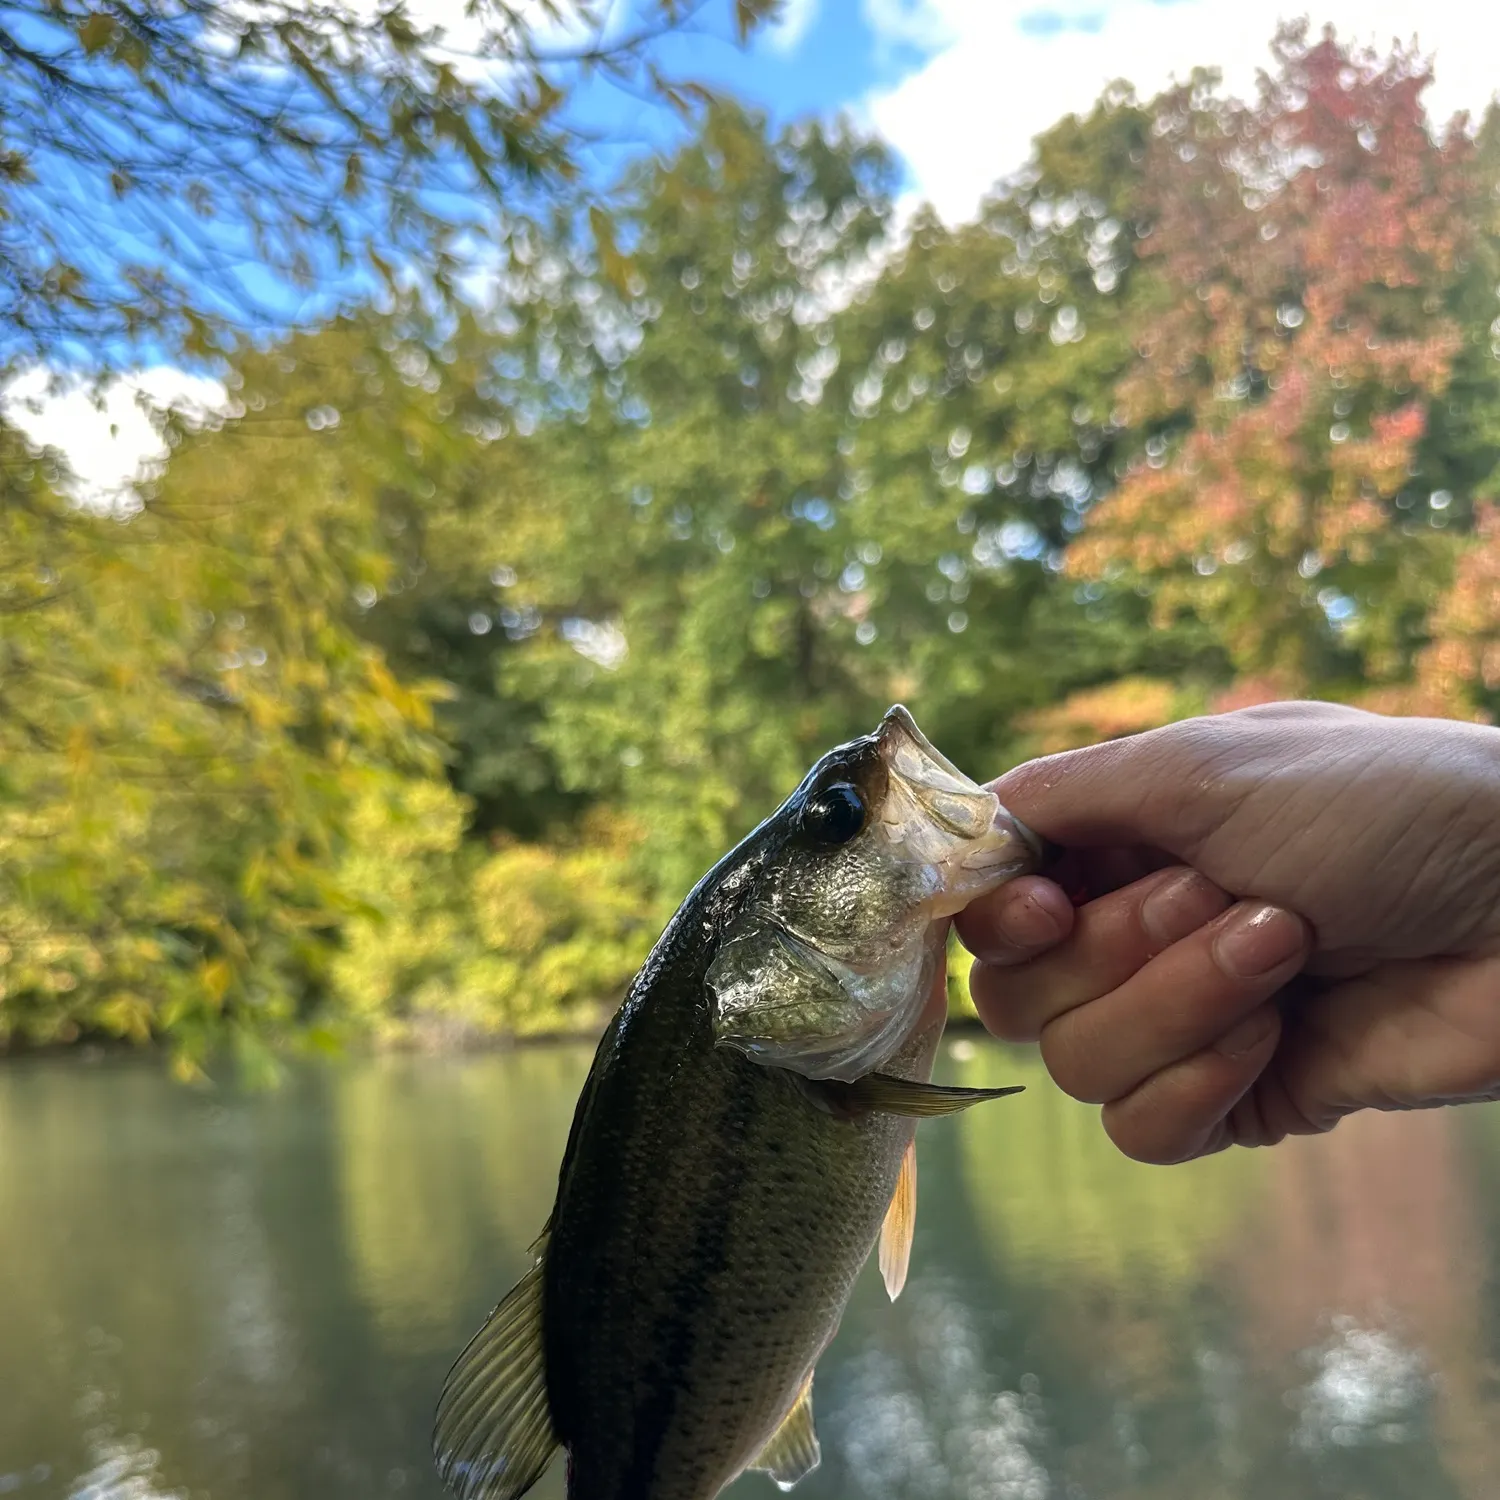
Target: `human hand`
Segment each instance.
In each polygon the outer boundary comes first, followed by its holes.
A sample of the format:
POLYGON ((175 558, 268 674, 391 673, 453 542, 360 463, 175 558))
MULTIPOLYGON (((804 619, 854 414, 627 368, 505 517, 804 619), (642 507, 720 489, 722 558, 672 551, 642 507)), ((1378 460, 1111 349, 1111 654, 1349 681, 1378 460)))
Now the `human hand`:
POLYGON ((1038 1040, 1052 1076, 1074 1096, 1103 1104, 1106 1130, 1127 1155, 1164 1162, 1326 1129, 1357 1108, 1416 1108, 1500 1093, 1500 730, 1445 721, 1389 719, 1327 704, 1280 704, 1186 723, 1024 765, 994 784, 1004 804, 1067 852, 1054 872, 1087 899, 1074 914, 1058 886, 1037 880, 1000 889, 959 916, 958 932, 977 957, 971 988, 989 1029, 1010 1040, 1038 1040))

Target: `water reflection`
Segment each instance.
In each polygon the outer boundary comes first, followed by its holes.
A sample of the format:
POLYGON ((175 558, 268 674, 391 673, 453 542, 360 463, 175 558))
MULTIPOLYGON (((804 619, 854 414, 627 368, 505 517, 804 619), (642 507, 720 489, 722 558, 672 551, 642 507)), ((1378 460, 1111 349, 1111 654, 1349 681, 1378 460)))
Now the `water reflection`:
POLYGON ((1080 1107, 1051 1087, 1037 1058, 988 1052, 960 1068, 965 1083, 988 1087, 1003 1080, 1028 1085, 1028 1094, 1008 1109, 974 1110, 964 1121, 959 1141, 965 1188, 994 1263, 1030 1280, 1076 1280, 1081 1272, 1090 1283, 1136 1302, 1199 1276, 1210 1256, 1233 1236, 1268 1164, 1268 1155, 1245 1152, 1164 1171, 1123 1160, 1099 1127, 1096 1111, 1080 1107))
POLYGON ((1475 1207, 1492 1196, 1494 1158, 1487 1139, 1493 1112, 1484 1110, 1406 1116, 1370 1116, 1322 1141, 1295 1141, 1276 1154, 1255 1246, 1242 1246, 1230 1271, 1240 1291, 1250 1355, 1268 1378, 1284 1382, 1295 1421, 1292 1443, 1329 1461, 1333 1450, 1360 1450, 1345 1461, 1352 1473, 1382 1462, 1412 1469, 1426 1449, 1434 1454, 1429 1492, 1488 1498, 1497 1492, 1500 1458, 1490 1407, 1493 1351, 1485 1326, 1493 1305, 1494 1246, 1483 1241, 1475 1207))
POLYGON ((331 1130, 337 1143, 344 1239, 352 1259, 355 1289, 369 1310, 384 1350, 414 1355, 455 1353, 448 1330, 479 1320, 505 1288, 495 1279, 520 1265, 550 1211, 559 1159, 590 1055, 580 1048, 538 1050, 494 1066, 388 1059, 340 1072, 330 1080, 331 1130), (475 1285, 486 1286, 481 1308, 474 1300, 475 1285))
MULTIPOLYGON (((908 1291, 893 1308, 875 1276, 864 1277, 815 1386, 825 1465, 798 1493, 810 1500, 1322 1500, 1486 1500, 1500 1492, 1500 1439, 1492 1416, 1500 1338, 1495 1272, 1500 1229, 1500 1117, 1493 1108, 1347 1121, 1331 1138, 1164 1171, 1121 1161, 1087 1111, 1052 1092, 1029 1059, 990 1047, 946 1070, 969 1083, 1029 1082, 1023 1097, 922 1128, 919 1220, 908 1291)), ((300 1074, 276 1098, 187 1094, 141 1062, 12 1064, 0 1080, 0 1495, 99 1500, 290 1500, 439 1495, 425 1452, 431 1404, 449 1359, 515 1274, 546 1212, 587 1049, 561 1049, 458 1061, 395 1058, 300 1074)), ((561 1497, 557 1470, 537 1489, 538 1500, 561 1497)), ((766 1480, 748 1478, 741 1493, 774 1495, 766 1480)))
POLYGON ((842 1492, 874 1496, 964 1495, 977 1500, 1045 1500, 1050 1492, 1042 1402, 1036 1375, 1022 1374, 1012 1390, 986 1348, 973 1308, 940 1279, 931 1276, 911 1287, 907 1347, 893 1350, 871 1343, 854 1362, 839 1400, 835 1432, 851 1479, 842 1492))

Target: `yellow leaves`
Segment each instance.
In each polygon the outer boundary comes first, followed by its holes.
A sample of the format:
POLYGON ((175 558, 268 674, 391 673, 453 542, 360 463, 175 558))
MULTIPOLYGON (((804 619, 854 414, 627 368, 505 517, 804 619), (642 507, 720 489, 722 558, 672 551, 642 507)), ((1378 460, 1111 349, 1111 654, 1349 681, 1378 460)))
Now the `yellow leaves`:
POLYGON ((123 692, 128 691, 140 684, 140 671, 138 663, 125 659, 121 659, 109 663, 106 670, 110 684, 115 690, 123 692))
POLYGON ((615 1002, 643 959, 654 933, 643 917, 650 904, 631 866, 631 854, 640 833, 617 816, 590 819, 577 842, 558 847, 515 843, 499 851, 475 874, 473 896, 478 935, 491 954, 512 964, 516 991, 509 999, 513 1018, 555 1026, 561 1018, 615 1002))
POLYGON ((94 1022, 113 1036, 141 1044, 150 1040, 154 1010, 151 1001, 137 993, 115 990, 93 1008, 94 1022))
MULTIPOLYGON (((119 962, 134 974, 149 976, 153 967, 166 961, 166 953, 162 943, 149 935, 137 933, 122 937, 117 947, 119 962)), ((96 952, 89 955, 92 961, 87 966, 90 977, 98 977, 104 970, 105 966, 101 957, 96 952)))
POLYGON ((240 893, 250 903, 257 903, 266 895, 269 885, 270 863, 265 851, 256 851, 250 856, 240 877, 240 893))
MULTIPOLYGON (((348 818, 348 850, 333 873, 346 912, 340 922, 340 950, 331 963, 330 981, 337 1004, 380 1037, 401 1039, 408 1025, 453 1009, 485 1004, 474 995, 486 987, 466 973, 479 951, 465 882, 472 865, 461 845, 469 805, 443 781, 365 771, 348 818)), ((501 1029, 504 1011, 497 1011, 489 1030, 501 1029)))
POLYGON ((631 260, 619 250, 615 235, 613 221, 605 210, 596 204, 589 207, 589 220, 600 262, 600 267, 609 283, 623 295, 628 295, 633 266, 631 260))
POLYGON ((331 684, 331 675, 326 661, 316 656, 300 656, 287 662, 283 668, 283 679, 287 690, 305 690, 311 694, 320 695, 328 691, 331 684))
POLYGON ((777 8, 779 0, 734 0, 736 28, 739 40, 743 43, 754 28, 773 14, 777 8))
POLYGON ((68 733, 66 742, 65 759, 69 772, 75 777, 86 776, 94 763, 94 749, 88 729, 82 725, 75 725, 68 733))
POLYGON ((336 1031, 325 1025, 315 1025, 308 1028, 301 1034, 300 1041, 307 1051, 323 1058, 336 1059, 345 1055, 346 1049, 343 1041, 336 1031))
POLYGON ((205 1085, 208 1081, 207 1076, 197 1058, 190 1052, 184 1049, 175 1049, 170 1056, 170 1072, 175 1081, 184 1085, 205 1085))
POLYGON ((240 706, 257 729, 284 729, 296 721, 296 708, 276 693, 247 685, 240 692, 240 706))
MULTIPOLYGON (((368 685, 360 642, 336 610, 308 608, 301 590, 326 585, 342 600, 338 533, 307 522, 320 501, 286 495, 226 437, 224 448, 205 464, 190 439, 178 451, 186 472, 162 482, 162 504, 178 523, 161 529, 151 509, 125 527, 77 512, 39 490, 0 507, 1 592, 11 579, 64 577, 69 587, 40 608, 6 616, 5 715, 0 721, 0 926, 16 951, 4 968, 3 1028, 45 1041, 81 1026, 140 1041, 155 1027, 175 1037, 226 1023, 242 1011, 245 976, 255 976, 257 1026, 285 1019, 291 992, 312 987, 343 914, 334 909, 328 862, 350 791, 319 751, 320 724, 309 713, 335 699, 345 733, 365 757, 403 748, 410 729, 368 685), (286 567, 265 540, 291 514, 304 555, 286 567)), ((0 495, 8 501, 27 468, 9 463, 0 427, 0 495)))
POLYGON ((1145 677, 1131 677, 1077 693, 1055 706, 1034 712, 1021 720, 1017 726, 1034 740, 1035 754, 1047 754, 1146 730, 1184 716, 1179 687, 1169 682, 1145 677))
POLYGON ((223 958, 214 958, 199 965, 196 975, 197 983, 212 1005, 216 1008, 220 1007, 228 990, 233 977, 233 971, 229 963, 223 958))
POLYGON ((367 682, 380 698, 394 706, 402 702, 406 695, 406 690, 400 685, 379 654, 371 649, 364 653, 364 668, 367 682))
POLYGON ((392 870, 384 890, 394 893, 401 889, 396 871, 407 862, 429 854, 450 857, 460 848, 468 806, 446 783, 370 773, 365 780, 349 816, 348 829, 356 848, 365 856, 378 858, 392 870))
POLYGON ((103 13, 91 13, 77 28, 78 37, 87 55, 93 56, 109 48, 115 40, 119 32, 118 24, 114 17, 103 13))
POLYGON ((429 730, 433 726, 433 701, 447 695, 444 684, 426 681, 408 685, 401 682, 391 671, 382 654, 370 648, 363 654, 366 681, 379 700, 395 712, 403 722, 419 730, 429 730))
POLYGON ((480 936, 494 949, 532 955, 542 949, 554 922, 562 918, 567 907, 553 904, 557 896, 569 905, 570 890, 561 875, 557 855, 540 845, 516 845, 502 851, 487 862, 474 884, 480 936))

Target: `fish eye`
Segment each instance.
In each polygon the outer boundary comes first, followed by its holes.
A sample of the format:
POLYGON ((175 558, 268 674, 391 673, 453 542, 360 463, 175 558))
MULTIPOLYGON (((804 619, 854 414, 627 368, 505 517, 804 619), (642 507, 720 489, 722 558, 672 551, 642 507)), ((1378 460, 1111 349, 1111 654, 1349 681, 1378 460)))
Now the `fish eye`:
POLYGON ((856 787, 847 782, 836 782, 813 793, 803 806, 800 821, 803 831, 818 843, 831 847, 845 844, 854 838, 864 826, 866 815, 864 800, 856 787))

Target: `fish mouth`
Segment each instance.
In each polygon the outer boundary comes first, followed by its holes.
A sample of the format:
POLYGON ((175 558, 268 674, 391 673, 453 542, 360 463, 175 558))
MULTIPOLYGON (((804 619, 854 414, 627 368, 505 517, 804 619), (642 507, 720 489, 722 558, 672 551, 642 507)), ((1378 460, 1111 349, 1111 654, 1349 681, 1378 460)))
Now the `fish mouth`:
POLYGON ((1002 806, 997 796, 968 777, 928 741, 905 706, 895 705, 885 714, 874 736, 888 774, 888 788, 881 814, 882 831, 901 857, 932 866, 939 884, 928 902, 930 916, 952 915, 975 898, 1013 877, 1036 870, 1042 861, 1043 841, 1002 806))

